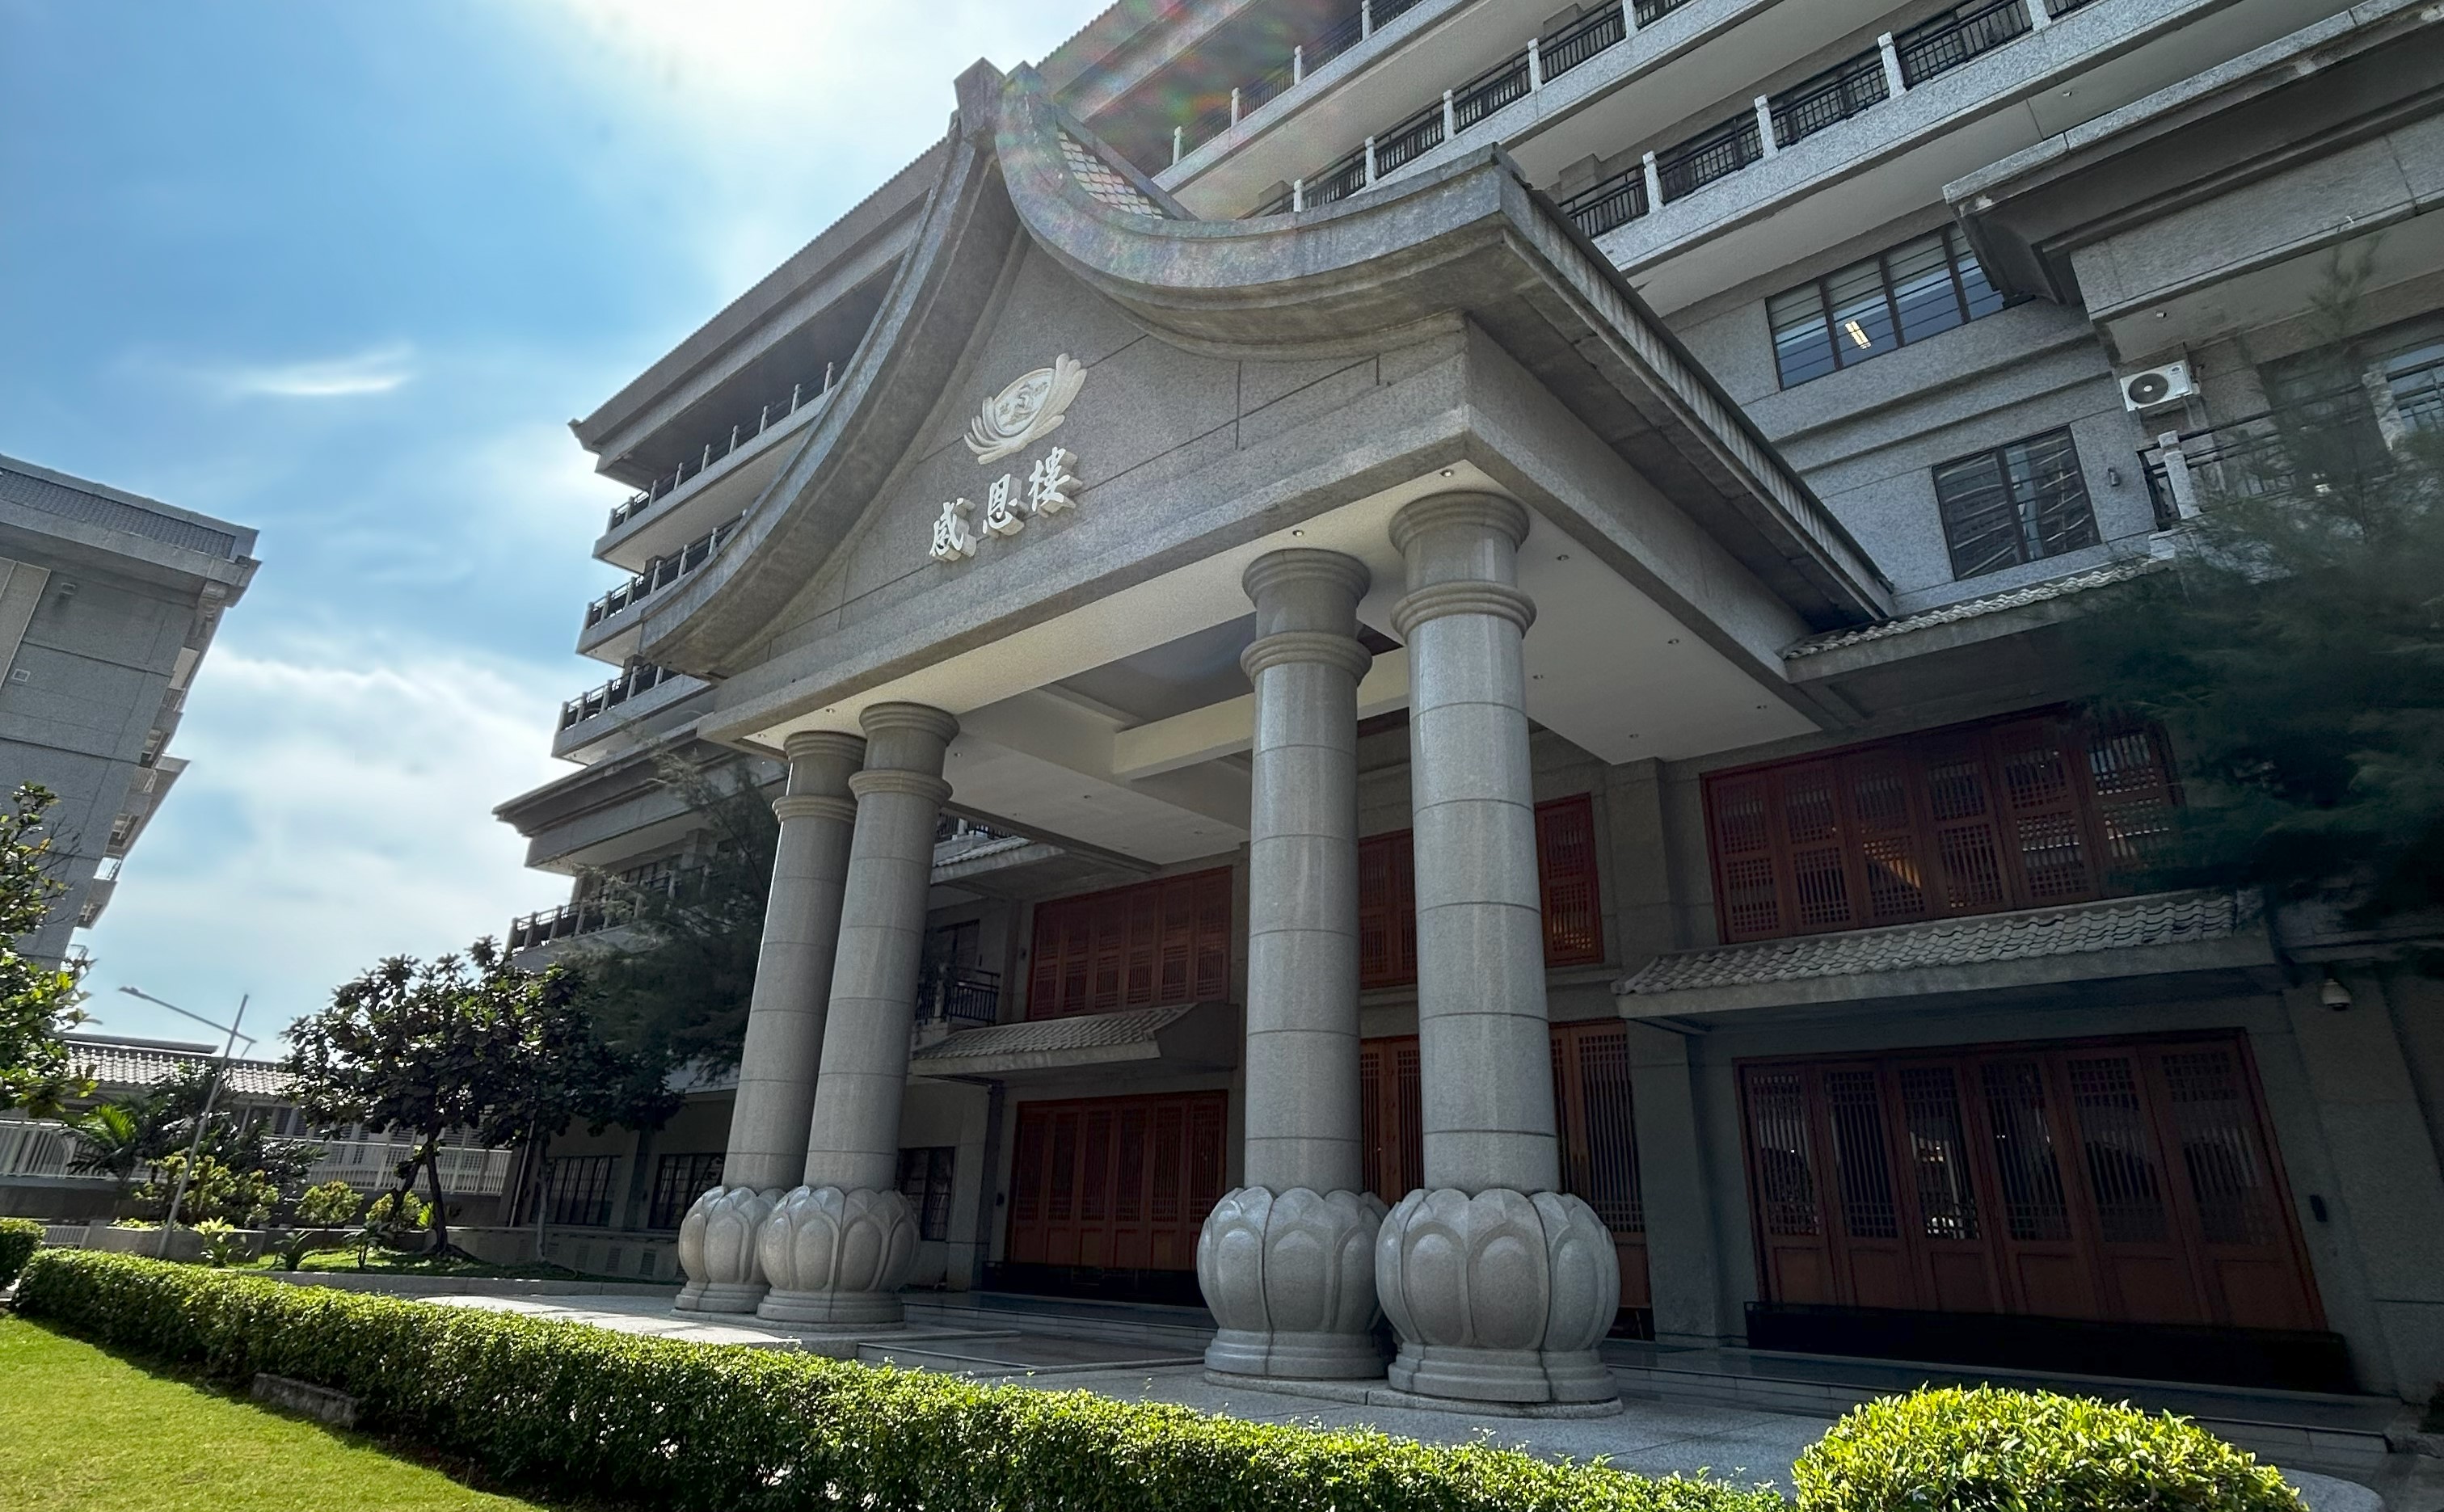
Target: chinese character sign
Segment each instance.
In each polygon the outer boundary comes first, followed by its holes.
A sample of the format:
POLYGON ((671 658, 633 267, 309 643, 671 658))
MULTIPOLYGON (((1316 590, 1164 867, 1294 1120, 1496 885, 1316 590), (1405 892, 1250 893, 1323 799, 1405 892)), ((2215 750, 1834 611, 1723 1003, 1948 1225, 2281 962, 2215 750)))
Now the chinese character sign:
POLYGON ((1075 472, 1077 454, 1058 445, 1050 449, 1028 470, 1023 489, 1016 474, 1005 472, 995 477, 988 488, 981 515, 975 515, 976 506, 965 497, 944 503, 932 527, 931 558, 949 565, 973 557, 983 538, 975 527, 991 536, 1008 538, 1019 535, 1032 519, 1072 508, 1080 483, 1075 472))

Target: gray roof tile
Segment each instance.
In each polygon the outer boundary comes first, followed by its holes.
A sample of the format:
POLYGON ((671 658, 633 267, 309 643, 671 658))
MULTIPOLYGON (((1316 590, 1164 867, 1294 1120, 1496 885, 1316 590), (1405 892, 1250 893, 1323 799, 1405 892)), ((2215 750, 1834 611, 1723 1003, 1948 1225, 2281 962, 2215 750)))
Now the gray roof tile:
POLYGON ((989 1026, 958 1032, 916 1052, 912 1062, 920 1068, 931 1062, 1115 1047, 1146 1042, 1194 1010, 1193 1004, 989 1026))
MULTIPOLYGON (((210 1063, 216 1059, 213 1054, 71 1035, 68 1039, 71 1062, 91 1075, 103 1094, 149 1087, 168 1078, 180 1065, 210 1063)), ((241 1059, 231 1060, 225 1086, 240 1095, 265 1097, 287 1097, 294 1079, 275 1061, 241 1059)))
POLYGON ((1796 642, 1783 653, 1787 660, 2030 605, 2132 580, 2161 567, 2161 562, 2140 556, 2087 571, 1940 606, 1870 625, 1821 634, 1796 642))
POLYGON ((2077 905, 1743 944, 1671 953, 1658 957, 1617 986, 1616 992, 1648 996, 1689 990, 1972 965, 2231 938, 2252 913, 2229 892, 2202 891, 2160 894, 2077 905))

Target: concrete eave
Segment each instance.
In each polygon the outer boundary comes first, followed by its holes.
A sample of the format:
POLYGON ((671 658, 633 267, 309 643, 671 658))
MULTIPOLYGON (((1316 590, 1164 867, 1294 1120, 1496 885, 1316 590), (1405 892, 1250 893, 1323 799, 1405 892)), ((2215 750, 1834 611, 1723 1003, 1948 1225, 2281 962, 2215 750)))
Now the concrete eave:
POLYGON ((2069 254, 2083 246, 2384 132, 2405 116, 2433 112, 2444 13, 2425 0, 2367 0, 2059 134, 1945 185, 1944 193, 1990 277, 2005 289, 2067 303, 2081 299, 2069 254), (2309 104, 2299 118, 2255 120, 2235 113, 2266 105, 2279 96, 2331 97, 2309 104))

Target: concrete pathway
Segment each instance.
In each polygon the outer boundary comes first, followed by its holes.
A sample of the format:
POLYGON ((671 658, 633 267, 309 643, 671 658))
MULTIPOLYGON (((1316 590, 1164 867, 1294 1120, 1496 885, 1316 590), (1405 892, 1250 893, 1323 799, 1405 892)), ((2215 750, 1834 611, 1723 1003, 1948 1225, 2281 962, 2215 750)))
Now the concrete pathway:
MULTIPOLYGON (((1630 1396, 1619 1415, 1585 1419, 1543 1420, 1317 1397, 1210 1382, 1198 1358, 1158 1347, 1011 1329, 916 1326, 888 1337, 841 1339, 816 1337, 755 1320, 676 1314, 657 1297, 432 1297, 435 1303, 484 1308, 688 1341, 820 1353, 1047 1390, 1083 1390, 1123 1400, 1163 1402, 1244 1419, 1322 1428, 1364 1427, 1426 1443, 1485 1442, 1546 1457, 1586 1460, 1602 1456, 1620 1468, 1651 1475, 1679 1473, 1789 1487, 1792 1461, 1831 1425, 1827 1418, 1630 1396)), ((2316 1512, 2439 1512, 2424 1505, 2389 1508, 2374 1490, 2350 1481, 2286 1467, 2316 1512)))

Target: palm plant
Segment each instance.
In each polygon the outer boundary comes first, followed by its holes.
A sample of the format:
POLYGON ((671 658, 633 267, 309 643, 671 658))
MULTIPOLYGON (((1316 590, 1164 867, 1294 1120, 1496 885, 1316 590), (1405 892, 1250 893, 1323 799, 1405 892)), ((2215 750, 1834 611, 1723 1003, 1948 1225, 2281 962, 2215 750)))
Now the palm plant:
POLYGON ((80 1174, 107 1174, 115 1180, 114 1203, 124 1199, 139 1166, 143 1162, 147 1134, 135 1110, 123 1104, 103 1102, 86 1110, 65 1125, 77 1146, 69 1170, 80 1174))

